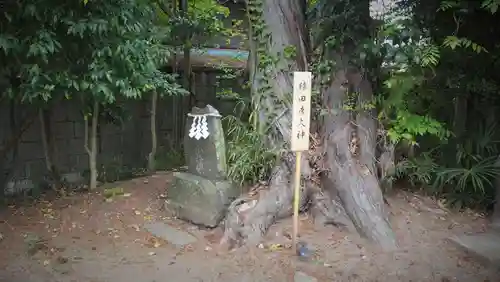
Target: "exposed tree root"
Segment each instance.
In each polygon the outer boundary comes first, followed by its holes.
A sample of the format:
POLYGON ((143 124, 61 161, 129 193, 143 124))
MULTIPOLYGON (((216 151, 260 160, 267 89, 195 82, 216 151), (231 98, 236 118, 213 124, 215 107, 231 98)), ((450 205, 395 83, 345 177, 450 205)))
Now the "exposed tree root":
MULTIPOLYGON (((245 195, 235 200, 230 206, 224 224, 224 235, 220 244, 227 244, 230 248, 247 244, 254 245, 258 244, 269 228, 273 224, 278 220, 284 218, 291 216, 293 212, 292 206, 293 200, 293 184, 289 180, 293 170, 294 166, 293 154, 289 153, 283 160, 280 165, 274 169, 269 185, 269 189, 259 191, 258 195, 252 196, 245 195)), ((313 215, 316 215, 318 221, 324 224, 328 224, 351 227, 352 223, 339 203, 334 201, 327 195, 325 195, 316 188, 313 182, 304 178, 301 186, 300 211, 303 212, 312 207, 313 215)), ((306 171, 310 170, 309 165, 305 159, 306 163, 302 165, 302 170, 306 171)))
POLYGON ((319 225, 332 225, 339 228, 345 229, 352 232, 356 232, 356 228, 351 220, 348 216, 338 196, 318 190, 310 195, 310 199, 311 203, 311 207, 310 211, 313 217, 315 223, 319 225))

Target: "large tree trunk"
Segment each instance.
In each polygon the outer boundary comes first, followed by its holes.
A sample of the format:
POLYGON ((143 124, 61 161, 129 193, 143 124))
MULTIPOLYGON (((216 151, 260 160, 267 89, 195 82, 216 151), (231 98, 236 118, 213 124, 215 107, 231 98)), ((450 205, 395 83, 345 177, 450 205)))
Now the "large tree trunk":
MULTIPOLYGON (((225 234, 222 241, 231 245, 244 243, 257 244, 268 229, 276 220, 292 215, 293 188, 292 171, 294 171, 295 161, 294 153, 289 152, 289 144, 291 136, 292 102, 293 83, 292 78, 293 71, 304 71, 307 67, 307 56, 308 36, 305 30, 304 2, 300 0, 265 0, 262 4, 262 19, 272 39, 263 45, 252 33, 251 40, 251 51, 250 74, 252 85, 252 96, 254 105, 259 104, 258 110, 259 122, 257 126, 260 130, 268 128, 267 132, 261 132, 269 137, 269 146, 280 149, 285 148, 272 174, 269 184, 269 189, 262 191, 255 197, 242 196, 230 205, 225 223, 225 234), (272 59, 277 59, 276 63, 263 69, 256 49, 263 49, 272 59), (291 58, 286 56, 285 50, 293 46, 297 55, 291 58)), ((331 208, 333 202, 327 197, 320 196, 311 177, 311 169, 308 158, 308 152, 303 152, 301 167, 302 179, 300 205, 302 211, 307 207, 309 198, 314 195, 313 199, 321 211, 334 223, 338 223, 343 220, 331 219, 331 215, 342 214, 342 209, 331 208)), ((246 9, 252 11, 261 9, 246 9)), ((248 6, 255 5, 248 2, 248 6)))
MULTIPOLYGON (((377 145, 377 124, 375 112, 366 106, 373 101, 372 85, 365 72, 358 67, 353 66, 352 61, 356 61, 359 56, 356 52, 358 44, 370 36, 370 30, 372 25, 370 15, 370 1, 366 0, 353 3, 347 3, 350 13, 356 14, 356 19, 350 25, 348 29, 339 25, 339 29, 345 28, 345 32, 350 33, 347 37, 340 42, 342 46, 333 50, 323 49, 323 54, 326 58, 335 62, 334 71, 331 75, 331 82, 326 89, 322 89, 324 107, 329 108, 329 115, 324 116, 323 130, 325 157, 325 167, 328 172, 323 179, 323 189, 334 195, 338 195, 344 208, 360 234, 386 249, 396 249, 397 243, 385 211, 384 199, 380 187, 378 175, 383 175, 393 167, 393 156, 394 149, 389 146, 384 146, 386 151, 382 154, 384 158, 383 163, 378 165, 381 173, 377 173, 377 145), (349 107, 345 106, 350 103, 349 107)), ((323 9, 319 13, 342 13, 332 4, 333 10, 323 9)), ((333 19, 333 27, 337 27, 338 23, 333 19)), ((331 14, 321 16, 331 19, 331 14)))
MULTIPOLYGON (((332 84, 324 90, 324 104, 333 110, 331 115, 325 116, 323 130, 324 138, 323 143, 325 167, 327 172, 323 178, 323 191, 318 190, 312 179, 313 176, 308 153, 304 154, 301 168, 302 178, 300 206, 304 209, 310 201, 314 216, 321 215, 325 223, 329 223, 353 226, 364 236, 388 249, 398 246, 384 210, 384 202, 377 177, 376 162, 376 147, 377 125, 373 111, 347 111, 343 107, 350 89, 352 94, 359 92, 357 105, 370 102, 373 95, 370 83, 359 70, 350 67, 344 57, 337 54, 334 58, 336 62, 337 70, 332 76, 332 84)), ((259 129, 269 128, 269 132, 261 132, 269 136, 270 146, 289 150, 288 145, 291 135, 292 71, 307 69, 307 46, 304 15, 304 2, 299 0, 266 0, 260 8, 248 10, 263 10, 262 17, 270 37, 263 46, 252 37, 250 62, 253 102, 259 105, 259 129), (277 62, 263 70, 258 60, 257 49, 263 51, 277 62), (291 46, 296 50, 296 56, 292 58, 285 57, 285 49, 291 46)), ((293 154, 286 152, 281 157, 272 174, 268 189, 253 197, 242 197, 233 202, 229 209, 225 224, 225 235, 222 242, 246 242, 256 244, 275 220, 290 215, 292 211, 293 187, 291 177, 295 162, 293 154)))
MULTIPOLYGON (((371 94, 370 87, 363 86, 362 78, 357 70, 348 71, 347 67, 341 68, 334 75, 332 83, 324 94, 324 105, 333 110, 330 115, 325 116, 324 120, 325 156, 325 166, 329 172, 324 181, 324 189, 338 193, 344 207, 359 233, 387 249, 394 249, 397 245, 396 240, 384 209, 384 201, 377 176, 375 161, 375 141, 376 123, 369 121, 375 118, 370 117, 370 113, 352 113, 342 108, 349 93, 360 93, 359 99, 366 101, 371 94)), ((343 58, 336 58, 337 66, 342 66, 340 62, 343 58)))

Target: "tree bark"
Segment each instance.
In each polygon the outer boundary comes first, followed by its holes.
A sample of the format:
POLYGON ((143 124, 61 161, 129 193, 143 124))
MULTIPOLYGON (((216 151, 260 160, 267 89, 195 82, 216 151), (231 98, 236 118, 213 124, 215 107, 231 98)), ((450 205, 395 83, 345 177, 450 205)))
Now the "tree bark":
POLYGON ((394 249, 398 246, 385 211, 384 201, 377 177, 375 151, 376 126, 375 117, 368 111, 363 111, 359 105, 371 100, 372 92, 371 88, 361 72, 355 68, 350 68, 344 55, 336 55, 334 58, 336 62, 337 70, 333 75, 331 85, 323 92, 324 104, 330 110, 330 114, 325 116, 323 130, 326 168, 329 172, 325 178, 324 189, 332 191, 338 195, 346 211, 360 234, 387 249, 394 249), (358 105, 357 110, 352 112, 345 109, 344 104, 349 95, 354 93, 358 95, 358 105))
POLYGON ((156 118, 156 114, 158 95, 157 91, 153 91, 151 101, 150 120, 150 124, 151 140, 152 144, 151 151, 148 157, 148 169, 150 173, 153 173, 156 169, 156 163, 157 143, 157 139, 156 118))
POLYGON ((51 179, 48 184, 50 185, 52 189, 58 192, 62 192, 61 177, 59 171, 55 162, 55 149, 54 138, 52 133, 51 120, 51 115, 49 110, 39 109, 39 116, 41 135, 45 159, 46 168, 49 175, 51 179))
MULTIPOLYGON (((377 125, 373 111, 348 111, 343 108, 348 94, 358 94, 357 106, 371 102, 373 94, 370 83, 359 69, 350 67, 343 54, 334 54, 337 70, 332 76, 332 84, 323 90, 324 104, 331 110, 331 114, 324 117, 322 131, 324 138, 323 142, 324 167, 327 171, 322 178, 323 189, 319 190, 315 185, 308 154, 304 154, 301 168, 302 178, 300 206, 302 211, 308 207, 308 202, 312 203, 312 211, 317 219, 320 215, 325 223, 355 228, 363 235, 387 249, 398 247, 384 208, 384 202, 377 176, 376 161, 376 147, 377 125)), ((270 147, 287 149, 291 134, 292 80, 291 75, 293 71, 306 70, 308 49, 302 0, 264 0, 263 5, 263 19, 272 40, 263 48, 276 62, 272 69, 266 69, 265 73, 259 67, 256 49, 263 47, 252 42, 250 69, 252 85, 252 98, 259 97, 252 102, 258 103, 259 124, 258 129, 269 128, 269 132, 261 132, 269 136, 270 147), (291 46, 295 47, 296 54, 295 58, 284 58, 284 49, 291 46), (266 79, 271 89, 271 93, 259 94, 266 79)), ((231 204, 225 223, 225 235, 222 242, 237 243, 247 242, 253 244, 257 243, 275 220, 292 214, 293 187, 291 177, 295 161, 292 153, 283 153, 271 177, 268 190, 263 191, 255 197, 243 196, 231 204)))
MULTIPOLYGON (((261 104, 258 108, 259 122, 256 126, 260 129, 269 128, 268 132, 261 132, 269 137, 269 146, 273 148, 285 148, 286 152, 282 153, 274 169, 269 182, 269 189, 262 191, 253 197, 244 195, 236 200, 230 205, 225 222, 225 233, 221 242, 231 245, 244 243, 257 244, 275 220, 292 215, 293 187, 292 173, 295 165, 295 158, 293 153, 289 152, 289 144, 291 136, 292 102, 293 83, 292 78, 293 71, 304 71, 307 67, 307 42, 308 36, 305 30, 304 6, 301 0, 264 0, 262 5, 263 15, 263 20, 272 39, 267 45, 266 52, 272 57, 277 59, 277 63, 270 69, 263 70, 259 68, 259 64, 257 52, 258 47, 253 36, 251 40, 250 75, 252 82, 252 96, 260 98, 253 100, 255 110, 255 104, 261 104), (296 55, 293 59, 285 57, 284 50, 291 46, 295 47, 296 55), (270 92, 263 95, 258 92, 263 90, 263 82, 272 88, 270 92)), ((301 166, 302 179, 301 187, 300 210, 305 210, 308 206, 308 200, 313 195, 318 195, 319 191, 311 179, 312 175, 307 152, 303 152, 301 166)), ((323 207, 332 207, 332 202, 328 198, 318 196, 314 198, 316 203, 321 203, 323 207)), ((328 210, 330 218, 338 210, 330 208, 320 208, 324 211, 328 210)))
POLYGON ((89 137, 89 128, 88 121, 86 118, 84 127, 85 129, 85 149, 88 155, 89 159, 89 171, 90 169, 89 189, 93 190, 97 188, 97 179, 98 175, 97 164, 97 132, 99 117, 98 119, 99 111, 99 103, 97 100, 93 102, 93 107, 91 123, 91 131, 89 137), (90 140, 90 148, 89 145, 89 138, 90 140))

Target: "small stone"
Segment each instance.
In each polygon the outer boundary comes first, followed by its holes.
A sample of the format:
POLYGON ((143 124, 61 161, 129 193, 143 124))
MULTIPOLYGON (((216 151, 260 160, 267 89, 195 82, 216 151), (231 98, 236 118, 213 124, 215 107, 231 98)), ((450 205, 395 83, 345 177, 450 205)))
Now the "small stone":
POLYGON ((206 246, 205 249, 205 251, 209 251, 213 249, 209 246, 206 246))
POLYGON ((319 281, 315 278, 308 275, 303 272, 299 271, 296 271, 294 277, 294 282, 316 282, 319 281))
POLYGON ((195 224, 207 227, 216 227, 224 217, 227 207, 230 203, 240 192, 239 188, 229 181, 213 181, 194 174, 178 172, 173 174, 172 183, 168 189, 167 199, 165 202, 165 210, 170 212, 175 217, 186 220, 195 224))
POLYGON ((152 222, 144 225, 144 228, 150 232, 154 236, 162 239, 169 242, 178 247, 181 247, 190 244, 194 243, 198 240, 193 236, 186 232, 172 227, 165 223, 159 222, 152 222))
POLYGON ((148 254, 149 256, 153 256, 157 254, 154 252, 149 252, 148 254))
POLYGON ((264 246, 261 242, 258 246, 259 249, 264 249, 264 246))

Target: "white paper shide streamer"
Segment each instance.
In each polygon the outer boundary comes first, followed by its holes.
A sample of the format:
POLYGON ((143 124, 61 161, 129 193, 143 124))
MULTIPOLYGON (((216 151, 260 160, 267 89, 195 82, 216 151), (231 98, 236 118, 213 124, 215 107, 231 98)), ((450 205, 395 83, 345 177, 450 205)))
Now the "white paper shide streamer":
POLYGON ((210 134, 208 127, 207 116, 221 117, 219 115, 215 114, 188 114, 188 116, 193 117, 193 121, 190 128, 188 136, 197 140, 204 139, 208 138, 210 134))

